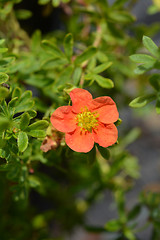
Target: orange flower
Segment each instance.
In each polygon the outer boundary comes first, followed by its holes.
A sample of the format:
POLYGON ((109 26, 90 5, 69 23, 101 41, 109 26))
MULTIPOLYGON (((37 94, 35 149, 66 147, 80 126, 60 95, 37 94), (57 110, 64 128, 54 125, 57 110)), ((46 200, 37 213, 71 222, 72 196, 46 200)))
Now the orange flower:
POLYGON ((72 106, 63 106, 56 109, 53 113, 51 117, 51 122, 54 127, 58 130, 65 133, 65 140, 67 145, 73 150, 79 152, 88 152, 94 147, 94 142, 98 143, 101 147, 107 147, 113 145, 117 141, 118 135, 117 127, 113 124, 118 120, 119 114, 115 102, 111 98, 107 96, 100 97, 93 99, 91 94, 87 90, 76 88, 71 91, 70 95, 72 102, 72 106))

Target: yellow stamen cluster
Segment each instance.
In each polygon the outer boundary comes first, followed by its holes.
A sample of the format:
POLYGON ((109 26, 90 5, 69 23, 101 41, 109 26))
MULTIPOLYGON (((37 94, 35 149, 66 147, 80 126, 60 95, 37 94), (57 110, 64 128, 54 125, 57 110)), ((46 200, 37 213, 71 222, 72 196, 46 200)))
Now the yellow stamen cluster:
POLYGON ((90 112, 86 106, 81 112, 77 114, 76 118, 77 122, 77 124, 81 129, 81 131, 85 131, 85 132, 87 131, 92 132, 92 129, 96 129, 97 124, 98 126, 98 120, 96 119, 100 116, 95 112, 90 112))

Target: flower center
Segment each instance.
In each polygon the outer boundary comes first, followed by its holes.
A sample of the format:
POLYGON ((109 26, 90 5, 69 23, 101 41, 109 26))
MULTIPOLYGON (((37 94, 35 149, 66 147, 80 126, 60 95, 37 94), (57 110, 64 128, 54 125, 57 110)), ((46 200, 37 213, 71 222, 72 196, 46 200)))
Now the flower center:
POLYGON ((98 121, 97 119, 99 116, 100 115, 95 112, 90 112, 86 106, 81 112, 77 114, 76 118, 78 125, 81 129, 81 131, 87 131, 92 132, 92 129, 96 129, 97 124, 98 126, 98 121))

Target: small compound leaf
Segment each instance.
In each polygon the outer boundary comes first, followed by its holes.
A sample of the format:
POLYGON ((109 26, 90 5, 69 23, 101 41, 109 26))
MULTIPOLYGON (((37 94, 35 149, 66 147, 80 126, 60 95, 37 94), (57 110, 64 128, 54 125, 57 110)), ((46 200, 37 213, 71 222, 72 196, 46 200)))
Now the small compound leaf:
POLYGON ((98 84, 100 86, 103 88, 107 88, 107 89, 115 87, 114 86, 114 84, 112 80, 104 77, 100 75, 95 75, 97 74, 93 75, 93 80, 95 80, 98 84))
POLYGON ((73 53, 73 37, 71 33, 69 33, 65 36, 64 41, 64 50, 65 54, 69 60, 70 60, 73 53))
POLYGON ((135 70, 135 72, 134 70, 135 74, 142 74, 150 70, 154 67, 155 62, 150 63, 152 62, 145 64, 143 64, 139 65, 135 70))
POLYGON ((9 90, 8 89, 4 87, 0 87, 0 100, 6 98, 8 96, 9 92, 9 90))
POLYGON ((97 50, 95 47, 91 46, 92 47, 88 47, 81 55, 77 56, 77 58, 75 60, 75 64, 79 65, 86 61, 87 60, 88 60, 96 54, 97 50))
POLYGON ((20 9, 15 11, 15 16, 16 14, 17 19, 21 19, 24 20, 29 18, 32 17, 32 12, 28 10, 24 9, 20 9))
POLYGON ((0 131, 3 131, 9 128, 11 124, 9 120, 8 119, 4 117, 0 117, 0 131))
POLYGON ((146 48, 150 53, 156 57, 160 57, 159 52, 159 50, 157 46, 152 40, 152 39, 146 36, 143 36, 143 43, 146 48))
POLYGON ((134 219, 139 215, 142 208, 143 207, 139 204, 137 204, 137 205, 133 207, 133 208, 128 214, 128 220, 133 220, 134 219))
POLYGON ((16 104, 18 100, 18 97, 14 97, 14 99, 13 97, 9 103, 8 102, 8 107, 11 108, 13 108, 16 104))
POLYGON ((41 184, 39 178, 35 176, 31 175, 28 177, 29 184, 31 188, 32 187, 35 188, 40 186, 41 184))
POLYGON ((28 145, 28 137, 26 133, 21 131, 20 133, 19 131, 17 142, 18 140, 18 147, 20 152, 24 152, 26 149, 28 145))
POLYGON ((27 129, 28 131, 37 130, 45 130, 48 126, 49 125, 48 121, 44 120, 40 120, 30 125, 27 129))
POLYGON ((119 221, 119 220, 114 219, 110 221, 105 224, 105 228, 107 231, 114 232, 120 230, 121 226, 120 222, 119 221))
POLYGON ((103 63, 93 69, 93 73, 96 74, 100 73, 104 71, 109 68, 112 64, 112 62, 105 62, 107 63, 103 63))
POLYGON ((133 16, 129 13, 125 11, 110 11, 109 16, 111 19, 117 22, 124 23, 129 23, 135 21, 135 17, 133 16))
POLYGON ((2 45, 5 41, 5 39, 0 39, 0 45, 2 45))
POLYGON ((60 0, 52 0, 52 3, 53 7, 58 7, 60 3, 60 0))
POLYGON ((34 53, 37 49, 38 51, 40 46, 41 40, 41 31, 40 30, 36 30, 33 34, 31 40, 31 48, 34 53))
POLYGON ((8 51, 8 48, 0 48, 0 53, 4 53, 8 51))
POLYGON ((160 74, 153 74, 149 79, 149 81, 152 86, 156 91, 160 91, 160 74))
POLYGON ((64 84, 70 82, 69 79, 70 81, 73 70, 73 66, 71 65, 67 66, 69 67, 64 68, 64 69, 59 76, 56 83, 56 86, 59 86, 64 84))
POLYGON ((46 51, 47 52, 53 55, 54 57, 59 58, 63 58, 64 56, 64 55, 60 49, 55 45, 56 44, 52 42, 47 40, 43 40, 42 42, 42 46, 46 51))
POLYGON ((47 3, 51 1, 49 0, 38 0, 38 4, 43 5, 47 4, 47 3))
POLYGON ((32 130, 28 132, 28 136, 29 135, 36 138, 44 138, 46 135, 46 131, 42 130, 32 130))
POLYGON ((26 91, 21 95, 20 104, 24 104, 25 103, 29 100, 30 100, 30 99, 32 96, 32 91, 28 90, 26 91))
POLYGON ((30 119, 35 118, 37 114, 38 113, 34 110, 29 110, 28 113, 30 115, 30 119))
POLYGON ((76 67, 74 70, 72 78, 73 78, 73 82, 75 86, 78 86, 81 76, 82 72, 82 68, 80 67, 76 67))
POLYGON ((23 114, 22 115, 20 122, 20 128, 21 130, 25 130, 28 126, 30 121, 30 115, 26 112, 23 114))
POLYGON ((9 77, 8 75, 4 73, 0 73, 0 84, 4 83, 8 81, 9 77))
POLYGON ((140 63, 147 63, 145 64, 149 63, 147 64, 151 63, 154 64, 156 61, 156 59, 149 55, 145 54, 133 54, 135 55, 131 55, 130 58, 133 62, 140 63))
POLYGON ((156 100, 156 98, 155 94, 151 94, 142 96, 136 98, 130 102, 129 106, 135 108, 139 108, 144 106, 148 103, 154 100, 155 98, 156 100))
POLYGON ((15 113, 24 112, 30 110, 34 105, 34 101, 32 100, 30 100, 24 104, 21 104, 17 105, 15 109, 15 113))
POLYGON ((19 99, 22 93, 22 90, 18 87, 17 87, 13 90, 12 97, 13 98, 18 97, 19 99))

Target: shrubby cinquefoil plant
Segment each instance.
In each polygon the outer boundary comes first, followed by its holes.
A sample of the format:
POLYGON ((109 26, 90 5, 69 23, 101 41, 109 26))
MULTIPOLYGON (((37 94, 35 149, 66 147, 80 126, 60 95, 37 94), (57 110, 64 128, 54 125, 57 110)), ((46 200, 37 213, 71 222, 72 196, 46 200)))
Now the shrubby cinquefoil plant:
MULTIPOLYGON (((123 111, 131 107, 142 107, 156 99, 156 113, 160 114, 160 90, 159 63, 160 55, 159 48, 152 39, 159 30, 159 23, 149 26, 134 24, 137 20, 131 13, 135 0, 116 0, 112 2, 105 0, 77 0, 73 1, 65 0, 40 0, 32 5, 31 1, 19 0, 0 0, 0 191, 0 239, 5 240, 13 239, 20 240, 65 240, 79 225, 89 233, 106 233, 106 238, 135 240, 140 238, 138 233, 150 227, 151 231, 151 240, 160 240, 160 200, 159 191, 149 188, 142 189, 136 204, 128 209, 128 205, 126 201, 126 193, 134 188, 134 183, 140 175, 138 159, 127 150, 128 145, 135 141, 140 135, 140 129, 125 125, 126 121, 123 111), (107 189, 113 197, 113 205, 117 217, 96 226, 89 225, 85 217, 88 210, 105 194, 107 189), (147 211, 147 217, 141 221, 142 209, 147 211), (53 29, 54 21, 59 24, 53 29), (56 20, 53 18, 58 14, 56 20)), ((151 14, 159 10, 158 1, 154 1, 147 11, 151 14)), ((108 203, 105 209, 109 209, 108 203)))

